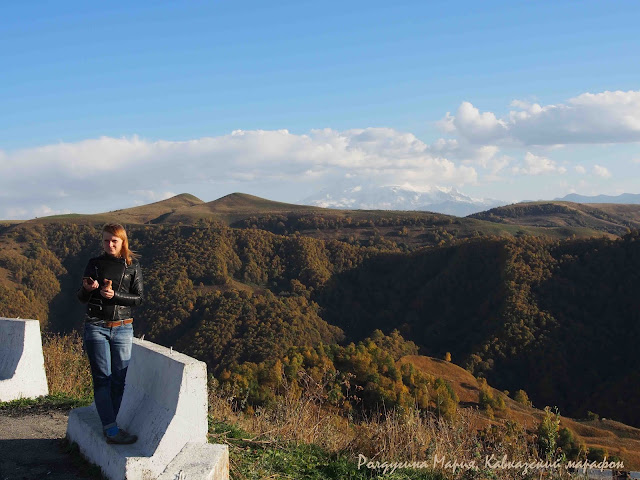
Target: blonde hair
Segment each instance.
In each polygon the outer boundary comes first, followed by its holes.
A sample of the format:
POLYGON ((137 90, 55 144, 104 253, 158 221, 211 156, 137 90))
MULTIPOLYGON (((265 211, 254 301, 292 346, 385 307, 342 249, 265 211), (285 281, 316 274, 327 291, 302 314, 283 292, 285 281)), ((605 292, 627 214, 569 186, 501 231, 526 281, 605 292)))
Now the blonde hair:
POLYGON ((127 265, 131 265, 136 256, 135 252, 130 249, 127 235, 126 231, 122 225, 118 224, 105 224, 102 231, 109 233, 121 239, 122 241, 122 246, 120 252, 121 257, 125 258, 127 265))

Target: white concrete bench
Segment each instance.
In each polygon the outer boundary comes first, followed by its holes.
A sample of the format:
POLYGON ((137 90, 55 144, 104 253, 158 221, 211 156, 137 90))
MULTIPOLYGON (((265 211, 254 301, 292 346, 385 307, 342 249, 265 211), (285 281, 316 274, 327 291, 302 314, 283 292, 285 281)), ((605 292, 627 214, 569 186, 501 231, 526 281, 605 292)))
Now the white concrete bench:
POLYGON ((228 449, 227 445, 215 445, 207 443, 207 383, 206 364, 188 356, 150 342, 134 338, 131 359, 128 369, 122 403, 117 419, 118 425, 130 433, 138 435, 138 441, 130 445, 107 445, 95 404, 70 411, 67 429, 67 438, 77 444, 81 453, 91 462, 101 467, 104 475, 111 480, 185 479, 229 480, 229 464, 228 449))
POLYGON ((22 398, 34 398, 39 396, 48 395, 48 389, 43 354, 39 320, 0 318, 0 401, 4 402, 22 398))

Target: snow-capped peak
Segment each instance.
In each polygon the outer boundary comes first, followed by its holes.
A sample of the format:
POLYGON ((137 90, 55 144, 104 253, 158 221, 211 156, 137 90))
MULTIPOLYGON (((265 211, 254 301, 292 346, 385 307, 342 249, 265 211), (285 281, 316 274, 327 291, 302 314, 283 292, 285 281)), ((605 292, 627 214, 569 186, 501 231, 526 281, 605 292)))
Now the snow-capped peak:
POLYGON ((453 187, 432 186, 422 187, 411 185, 407 183, 400 185, 364 185, 360 183, 356 185, 339 185, 329 188, 324 188, 315 194, 305 198, 297 203, 330 208, 353 209, 408 210, 429 211, 460 216, 464 216, 508 203, 489 199, 476 199, 463 194, 453 187))

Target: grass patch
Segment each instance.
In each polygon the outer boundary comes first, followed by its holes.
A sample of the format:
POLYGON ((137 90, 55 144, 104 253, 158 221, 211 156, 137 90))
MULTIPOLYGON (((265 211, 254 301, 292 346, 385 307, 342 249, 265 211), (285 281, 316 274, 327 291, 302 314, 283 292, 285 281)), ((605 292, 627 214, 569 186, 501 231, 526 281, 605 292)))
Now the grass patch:
POLYGON ((230 476, 231 480, 286 479, 335 480, 383 479, 392 480, 443 480, 447 478, 440 473, 429 470, 407 469, 399 469, 392 473, 383 474, 380 470, 367 469, 363 464, 358 470, 357 458, 346 452, 331 453, 317 445, 277 439, 263 440, 252 435, 234 424, 222 421, 213 421, 210 415, 210 442, 227 444, 229 448, 230 464, 230 476))
POLYGON ((83 350, 83 343, 81 335, 76 331, 68 335, 63 335, 47 333, 43 335, 43 351, 47 380, 50 394, 59 394, 71 398, 91 398, 93 394, 92 377, 88 357, 83 350))
POLYGON ((7 402, 0 402, 0 412, 5 415, 20 416, 28 414, 36 414, 55 410, 68 411, 74 408, 90 405, 94 397, 86 397, 82 398, 74 397, 58 393, 34 398, 22 398, 7 402))

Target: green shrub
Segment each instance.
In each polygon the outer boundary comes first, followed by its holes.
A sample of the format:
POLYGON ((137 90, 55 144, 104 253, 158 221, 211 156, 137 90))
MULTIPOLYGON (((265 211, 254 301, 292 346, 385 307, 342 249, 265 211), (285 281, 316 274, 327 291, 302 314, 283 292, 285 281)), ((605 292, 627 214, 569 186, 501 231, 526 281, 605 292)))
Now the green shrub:
POLYGON ((532 407, 532 403, 529 398, 527 394, 524 390, 520 389, 514 395, 513 399, 517 402, 523 405, 530 407, 532 407))
POLYGON ((548 405, 544 410, 544 417, 539 425, 537 430, 538 442, 538 448, 541 455, 548 458, 554 455, 556 449, 560 422, 560 416, 557 410, 553 413, 548 405))

